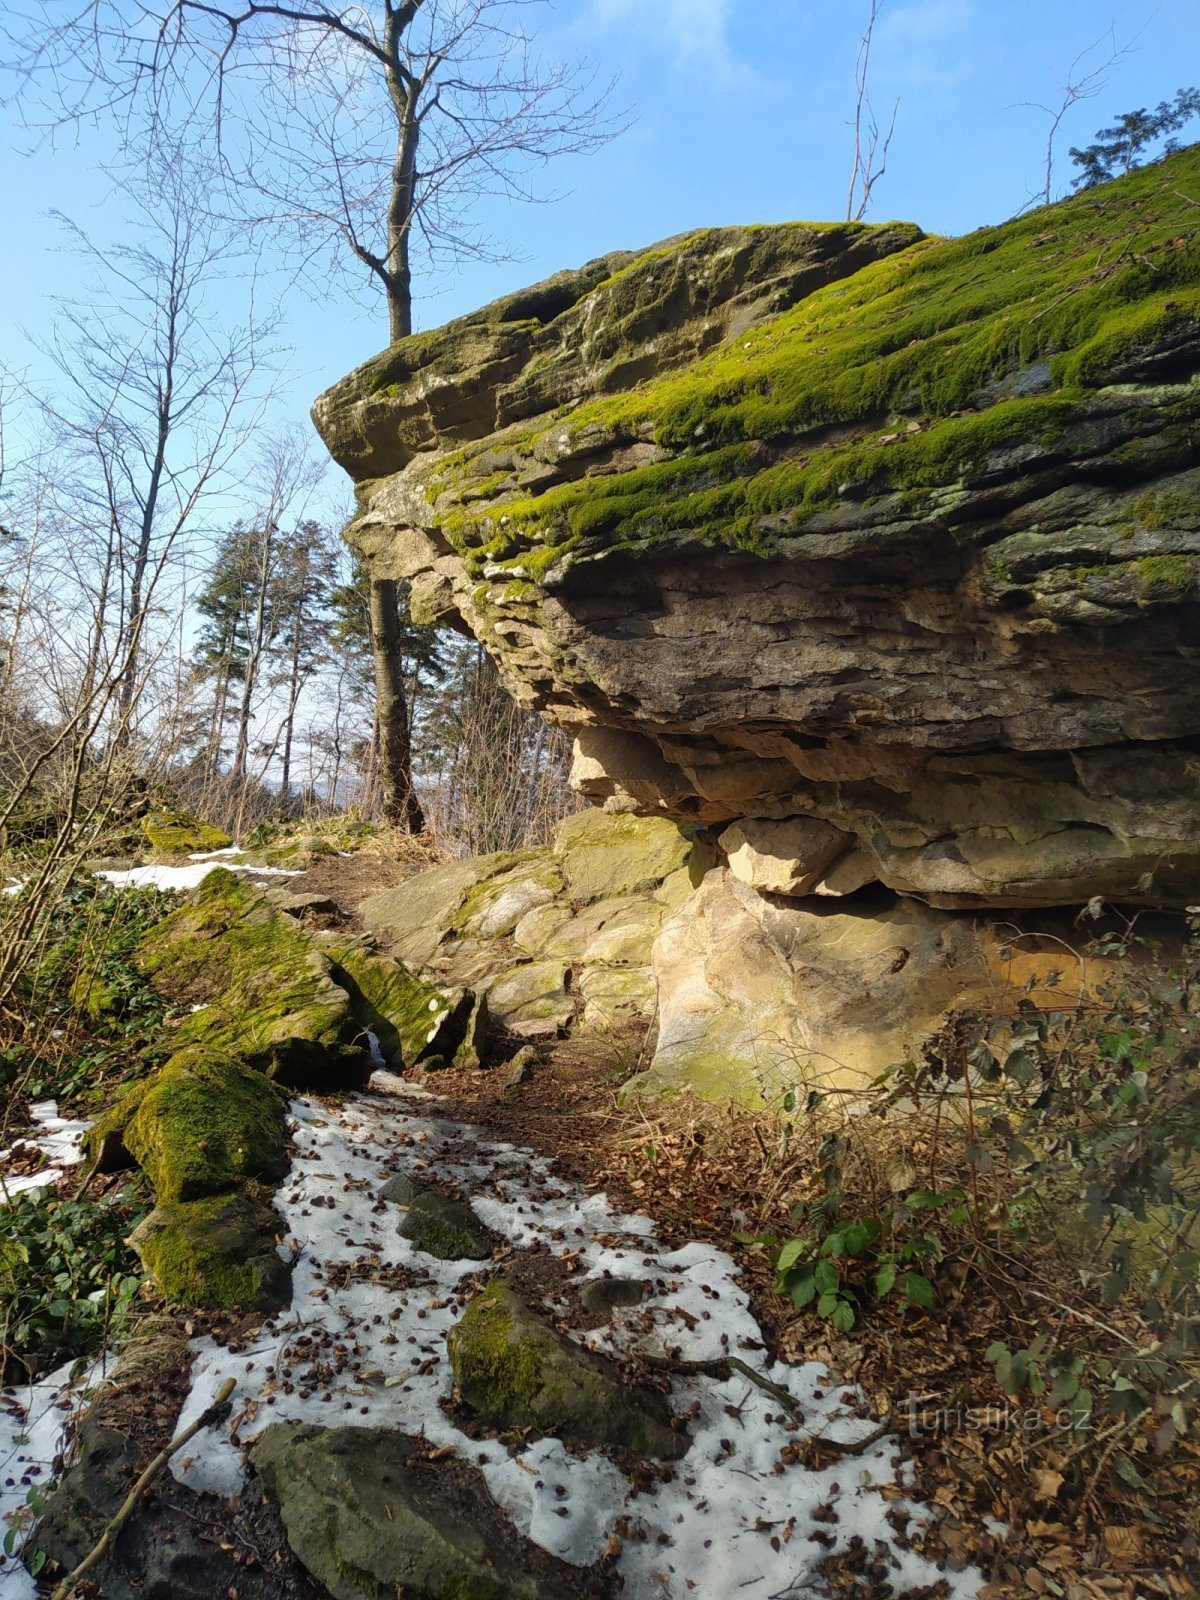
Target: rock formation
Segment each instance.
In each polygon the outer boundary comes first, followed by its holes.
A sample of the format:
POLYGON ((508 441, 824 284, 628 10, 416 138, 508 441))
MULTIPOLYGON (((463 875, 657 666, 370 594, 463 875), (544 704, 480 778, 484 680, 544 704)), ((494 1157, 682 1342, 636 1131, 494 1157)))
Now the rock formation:
MULTIPOLYGON (((1076 906, 1094 897, 1172 907, 1200 896, 1200 359, 1200 152, 1196 147, 1108 186, 962 239, 933 239, 906 225, 709 229, 563 274, 436 331, 400 341, 317 400, 313 415, 333 455, 355 478, 360 508, 347 534, 376 574, 409 579, 418 614, 454 621, 485 641, 517 700, 574 732, 576 786, 610 812, 656 813, 703 828, 728 864, 688 914, 749 918, 783 957, 842 899, 850 917, 874 884, 904 897, 903 920, 921 911, 1076 906)), ((661 1020, 669 1033, 672 1005, 658 957, 661 1020)))

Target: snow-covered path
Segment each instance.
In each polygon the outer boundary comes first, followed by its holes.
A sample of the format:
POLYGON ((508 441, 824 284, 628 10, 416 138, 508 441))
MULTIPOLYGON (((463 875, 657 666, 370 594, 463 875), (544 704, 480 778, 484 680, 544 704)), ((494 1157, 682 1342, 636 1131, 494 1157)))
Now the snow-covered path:
POLYGON ((683 1600, 697 1595, 769 1600, 821 1590, 818 1562, 858 1540, 885 1565, 895 1594, 947 1578, 951 1595, 972 1600, 984 1581, 978 1572, 943 1573, 899 1538, 886 1512, 912 1511, 912 1532, 921 1528, 921 1509, 902 1503, 901 1465, 892 1439, 815 1472, 781 1454, 807 1433, 853 1442, 874 1428, 856 1396, 817 1365, 769 1365, 732 1259, 706 1243, 671 1249, 658 1242, 650 1219, 618 1212, 603 1197, 563 1183, 545 1160, 468 1128, 422 1115, 419 1101, 407 1095, 355 1097, 340 1107, 309 1100, 293 1103, 297 1160, 278 1200, 296 1257, 293 1306, 267 1324, 252 1346, 232 1352, 201 1339, 181 1427, 200 1413, 229 1376, 238 1383, 234 1415, 225 1431, 200 1434, 192 1453, 172 1464, 180 1480, 229 1495, 243 1483, 242 1448, 268 1423, 287 1419, 399 1428, 456 1450, 481 1469, 492 1495, 519 1528, 547 1550, 577 1565, 595 1561, 618 1530, 626 1600, 683 1600), (377 1197, 382 1183, 394 1174, 458 1180, 484 1222, 521 1249, 539 1245, 574 1258, 577 1275, 649 1279, 651 1294, 591 1338, 599 1350, 638 1350, 695 1362, 737 1354, 796 1398, 804 1422, 788 1417, 780 1402, 736 1373, 728 1381, 696 1376, 674 1381, 673 1410, 688 1416, 693 1444, 674 1472, 639 1493, 603 1454, 575 1455, 550 1438, 512 1454, 497 1441, 471 1439, 441 1410, 453 1387, 444 1338, 466 1302, 459 1285, 480 1263, 441 1263, 398 1236, 399 1211, 377 1197))

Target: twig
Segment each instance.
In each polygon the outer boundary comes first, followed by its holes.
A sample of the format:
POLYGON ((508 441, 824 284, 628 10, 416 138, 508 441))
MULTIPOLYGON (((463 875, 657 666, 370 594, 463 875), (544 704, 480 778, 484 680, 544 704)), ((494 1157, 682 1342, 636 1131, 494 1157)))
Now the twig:
POLYGON ((838 1441, 823 1435, 809 1435, 808 1444, 819 1444, 836 1452, 841 1456, 857 1456, 862 1454, 885 1437, 900 1433, 901 1427, 896 1422, 885 1421, 857 1442, 850 1443, 838 1441))
POLYGON ((139 1477, 119 1509, 108 1523, 99 1541, 85 1558, 54 1590, 51 1600, 66 1600, 78 1583, 106 1554, 152 1481, 173 1456, 199 1432, 220 1420, 236 1385, 231 1377, 225 1381, 213 1402, 196 1421, 181 1432, 155 1456, 139 1477))
POLYGON ((703 1361, 690 1361, 654 1356, 639 1352, 637 1358, 654 1369, 682 1375, 702 1375, 728 1379, 734 1371, 739 1372, 763 1391, 771 1394, 782 1403, 794 1414, 802 1414, 799 1402, 785 1389, 754 1369, 737 1357, 729 1356, 703 1361))

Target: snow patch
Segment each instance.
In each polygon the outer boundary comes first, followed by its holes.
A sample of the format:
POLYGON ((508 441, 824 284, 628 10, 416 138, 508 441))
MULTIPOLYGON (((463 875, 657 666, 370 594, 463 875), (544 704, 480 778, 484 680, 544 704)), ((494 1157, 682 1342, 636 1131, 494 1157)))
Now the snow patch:
POLYGON ((183 891, 197 887, 210 872, 224 865, 228 870, 260 876, 293 876, 302 875, 300 870, 237 864, 206 858, 190 857, 191 866, 146 865, 124 870, 105 870, 95 875, 120 888, 137 888, 150 887, 165 891, 183 891))
MULTIPOLYGON (((622 1516, 646 1534, 625 1541, 620 1563, 626 1600, 684 1600, 697 1594, 758 1600, 821 1591, 818 1562, 858 1537, 887 1564, 894 1591, 946 1578, 952 1600, 973 1600, 985 1580, 979 1572, 946 1573, 898 1541, 885 1515, 902 1493, 906 1470, 891 1439, 819 1471, 781 1463, 782 1447, 812 1433, 851 1443, 874 1429, 861 1397, 814 1363, 796 1367, 769 1363, 732 1258, 706 1242, 672 1250, 656 1239, 651 1219, 619 1212, 603 1197, 567 1184, 544 1159, 468 1128, 416 1114, 407 1100, 358 1096, 337 1107, 302 1098, 291 1105, 297 1159, 276 1199, 289 1236, 283 1253, 295 1258, 293 1305, 266 1324, 252 1347, 232 1353, 206 1338, 194 1342, 193 1385, 178 1422, 183 1428, 209 1406, 224 1379, 236 1379, 235 1412, 228 1428, 207 1431, 171 1469, 186 1485, 228 1496, 244 1482, 243 1448, 270 1422, 289 1420, 402 1429, 455 1449, 481 1470, 492 1495, 518 1528, 555 1555, 580 1566, 597 1559, 622 1516), (401 1211, 377 1198, 384 1180, 396 1173, 461 1180, 480 1219, 520 1248, 537 1243, 574 1260, 582 1278, 610 1274, 650 1280, 650 1296, 583 1340, 602 1350, 666 1353, 686 1363, 736 1354, 794 1397, 804 1420, 788 1420, 780 1401, 735 1371, 727 1381, 692 1375, 675 1381, 670 1402, 688 1421, 693 1444, 671 1478, 635 1495, 627 1478, 601 1453, 579 1458, 550 1438, 511 1454, 495 1440, 470 1440, 442 1410, 453 1384, 444 1338, 468 1302, 462 1280, 480 1269, 477 1262, 446 1263, 424 1255, 398 1233, 401 1211)), ((372 1085, 389 1089, 397 1081, 377 1072, 372 1085)), ((920 1528, 922 1508, 902 1502, 920 1528)))
POLYGON ((10 1147, 0 1152, 0 1195, 6 1201, 22 1193, 36 1192, 51 1187, 60 1181, 67 1167, 79 1164, 82 1159, 81 1142, 91 1123, 61 1118, 56 1101, 48 1100, 32 1105, 30 1112, 34 1132, 19 1139, 10 1147), (39 1153, 50 1164, 34 1172, 12 1174, 4 1172, 3 1165, 15 1156, 28 1155, 30 1151, 39 1153))
MULTIPOLYGON (((103 1355, 72 1380, 72 1371, 78 1362, 68 1363, 34 1383, 0 1391, 0 1527, 22 1522, 30 1488, 46 1487, 55 1475, 55 1463, 65 1442, 68 1429, 87 1404, 88 1392, 103 1378, 108 1358, 103 1355)), ((0 1552, 0 1600, 36 1600, 37 1585, 16 1556, 7 1559, 0 1552)))

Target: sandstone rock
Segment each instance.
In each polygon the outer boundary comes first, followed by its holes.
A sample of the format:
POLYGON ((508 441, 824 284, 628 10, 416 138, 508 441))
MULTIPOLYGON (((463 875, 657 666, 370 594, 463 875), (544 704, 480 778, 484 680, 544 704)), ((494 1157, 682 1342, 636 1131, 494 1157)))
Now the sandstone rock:
POLYGON ((253 1181, 274 1184, 290 1169, 283 1099, 263 1074, 194 1047, 177 1052, 154 1075, 129 1089, 91 1128, 84 1142, 97 1170, 112 1171, 136 1163, 153 1182, 158 1202, 167 1204, 223 1193, 253 1181))
POLYGON ((689 833, 667 819, 612 816, 593 810, 579 813, 561 824, 553 841, 556 854, 562 859, 569 897, 578 904, 630 895, 652 889, 687 862, 693 845, 689 833))
POLYGON ((615 1366, 559 1335, 502 1280, 495 1280, 472 1301, 462 1319, 448 1333, 447 1344, 456 1384, 465 1401, 496 1426, 552 1432, 582 1447, 621 1447, 642 1455, 679 1459, 690 1445, 686 1433, 671 1426, 669 1410, 660 1395, 631 1388, 619 1378, 615 1366))
POLYGON ((732 1100, 751 1106, 779 1106, 789 1091, 811 1087, 861 1088, 889 1066, 915 1059, 950 1010, 1015 1004, 1023 993, 1051 1007, 1071 1004, 1098 979, 1071 951, 1072 918, 1018 940, 1016 955, 1008 947, 1015 932, 878 890, 844 908, 836 900, 765 898, 724 869, 716 869, 666 925, 653 948, 659 1007, 657 1048, 649 1069, 628 1081, 622 1093, 634 1096, 687 1089, 714 1100, 732 1100))
POLYGON ((522 1037, 531 1038, 552 1036, 565 1030, 574 1018, 575 1006, 567 988, 569 968, 561 961, 531 962, 499 973, 486 991, 489 1014, 503 1028, 522 1037))
POLYGON ((321 947, 333 963, 333 974, 349 993, 362 1027, 374 1033, 385 1064, 398 1070, 414 1066, 435 1055, 467 1067, 478 1065, 486 1019, 474 994, 459 985, 438 985, 404 962, 372 948, 365 941, 338 934, 321 937, 321 947))
POLYGON ((188 813, 178 809, 163 809, 150 813, 142 819, 141 827, 152 850, 160 857, 168 859, 224 849, 232 844, 232 839, 214 826, 199 821, 188 813))
POLYGON ((574 1591, 563 1565, 515 1533, 494 1504, 477 1469, 462 1463, 428 1463, 423 1441, 388 1430, 276 1424, 267 1429, 251 1451, 251 1462, 278 1504, 291 1549, 336 1600, 378 1600, 384 1593, 414 1600, 476 1600, 559 1600, 574 1591))
POLYGON ((363 492, 350 538, 376 572, 409 576, 418 608, 465 623, 489 646, 515 698, 577 734, 576 782, 607 807, 753 829, 803 815, 854 841, 823 879, 792 876, 786 892, 841 895, 872 880, 948 909, 1072 905, 1094 896, 1176 906, 1200 897, 1200 655, 1200 475, 1191 450, 1200 409, 1200 270, 1175 241, 1190 237, 1200 154, 1194 147, 1105 188, 964 239, 923 240, 915 230, 787 229, 703 233, 530 290, 535 316, 519 331, 501 306, 396 346, 317 402, 318 425, 363 492), (1137 229, 1139 259, 1099 278, 1085 264, 1137 229))
POLYGON ((583 1008, 580 1025, 587 1032, 610 1032, 622 1023, 635 1019, 649 1020, 655 1014, 656 988, 653 975, 648 967, 612 967, 594 966, 584 969, 579 985, 583 1008))
POLYGON ((855 837, 812 817, 794 817, 776 821, 748 818, 723 831, 718 842, 727 855, 729 868, 735 877, 760 891, 790 896, 803 896, 816 890, 839 859, 849 854, 856 843, 855 837))

